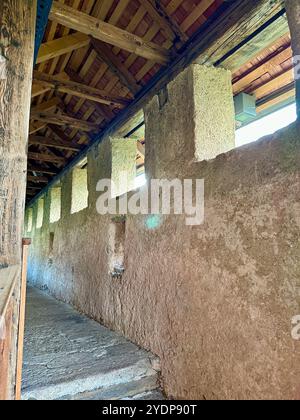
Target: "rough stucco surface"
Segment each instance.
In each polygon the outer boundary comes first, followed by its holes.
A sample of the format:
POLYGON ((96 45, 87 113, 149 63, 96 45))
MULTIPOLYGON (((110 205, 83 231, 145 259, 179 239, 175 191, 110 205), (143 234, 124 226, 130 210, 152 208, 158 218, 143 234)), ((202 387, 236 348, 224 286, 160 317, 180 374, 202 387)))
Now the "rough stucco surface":
POLYGON ((193 78, 194 115, 193 117, 195 124, 195 157, 197 161, 213 159, 221 153, 227 152, 235 148, 235 113, 232 88, 232 76, 231 72, 220 68, 213 68, 194 64, 186 70, 192 74, 188 76, 193 78))
MULTIPOLYGON (((32 284, 45 289, 58 298, 72 304, 85 313, 158 355, 161 359, 165 386, 168 395, 179 398, 300 398, 299 370, 300 362, 299 343, 291 339, 291 318, 300 311, 299 283, 300 275, 299 255, 300 204, 299 164, 300 160, 299 134, 292 128, 254 145, 228 153, 208 163, 195 164, 188 168, 189 176, 204 177, 206 187, 205 224, 199 227, 187 227, 182 216, 165 216, 158 230, 149 231, 145 226, 145 216, 126 218, 125 273, 122 280, 113 280, 109 274, 109 263, 106 248, 110 218, 97 215, 93 205, 88 209, 74 215, 69 215, 53 226, 55 233, 54 254, 50 262, 48 255, 49 224, 44 224, 43 229, 34 231, 29 266, 29 279, 32 284)), ((90 172, 90 186, 99 177, 90 172)))
POLYGON ((88 199, 87 176, 87 168, 74 168, 72 174, 72 194, 71 213, 75 213, 84 209, 88 206, 88 199))
POLYGON ((112 174, 108 177, 112 179, 115 184, 115 188, 113 190, 116 196, 121 195, 133 189, 135 184, 136 171, 136 167, 137 143, 136 139, 112 138, 110 139, 112 151, 112 174), (122 188, 124 184, 125 188, 122 188))
POLYGON ((231 73, 223 69, 216 69, 194 64, 184 71, 172 82, 168 86, 168 101, 162 105, 156 95, 145 108, 145 123, 147 144, 146 151, 146 159, 147 171, 151 176, 159 178, 180 176, 186 166, 196 161, 209 160, 224 152, 235 148, 235 115, 231 79, 231 73))
POLYGON ((111 216, 99 216, 96 212, 96 184, 100 178, 106 178, 112 175, 112 154, 110 140, 105 141, 88 156, 89 209, 70 215, 71 190, 70 175, 64 179, 62 185, 62 220, 49 227, 48 216, 49 197, 45 198, 45 215, 43 228, 32 232, 33 242, 29 264, 29 279, 32 284, 44 289, 59 299, 66 301, 106 326, 123 333, 127 338, 160 356, 165 390, 170 397, 189 399, 300 399, 300 343, 291 338, 291 318, 300 313, 300 138, 299 131, 293 126, 259 142, 221 155, 212 161, 195 162, 195 136, 184 136, 183 123, 189 135, 193 133, 193 122, 186 113, 180 114, 176 107, 182 100, 186 107, 191 106, 186 92, 174 87, 168 102, 160 111, 155 98, 146 109, 146 171, 153 177, 201 178, 205 179, 205 222, 202 226, 186 227, 185 216, 162 216, 159 227, 150 231, 147 227, 147 216, 127 216, 124 249, 125 272, 121 279, 113 279, 109 272, 110 257, 108 251, 111 216), (52 255, 49 259, 49 240, 50 228, 55 234, 52 255))

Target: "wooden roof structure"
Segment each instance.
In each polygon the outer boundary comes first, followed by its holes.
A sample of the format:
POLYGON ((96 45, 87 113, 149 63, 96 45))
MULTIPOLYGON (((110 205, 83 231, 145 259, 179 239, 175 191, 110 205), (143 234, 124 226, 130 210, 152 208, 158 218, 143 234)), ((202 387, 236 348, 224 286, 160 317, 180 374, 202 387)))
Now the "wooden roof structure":
MULTIPOLYGON (((278 0, 270 4, 265 0, 254 0, 244 29, 237 19, 251 7, 243 0, 236 6, 226 0, 54 0, 42 45, 39 50, 33 77, 31 116, 29 133, 28 176, 27 201, 31 200, 77 156, 119 118, 123 118, 127 111, 130 117, 140 109, 148 90, 158 89, 164 85, 169 69, 170 78, 182 67, 193 60, 202 51, 201 62, 223 66, 233 72, 233 93, 247 92, 257 96, 259 112, 294 95, 294 83, 292 69, 290 38, 282 2, 278 0), (219 40, 218 48, 213 44, 219 40)), ((143 137, 138 145, 137 165, 143 165, 144 157, 143 137)), ((124 130, 124 135, 128 134, 132 128, 139 127, 142 121, 138 118, 136 125, 124 130)))

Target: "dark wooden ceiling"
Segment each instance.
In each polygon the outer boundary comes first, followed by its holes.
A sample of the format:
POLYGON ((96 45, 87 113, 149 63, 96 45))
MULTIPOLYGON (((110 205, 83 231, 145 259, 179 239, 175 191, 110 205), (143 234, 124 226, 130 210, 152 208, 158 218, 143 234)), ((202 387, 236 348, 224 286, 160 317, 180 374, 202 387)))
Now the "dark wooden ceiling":
MULTIPOLYGON (((29 152, 27 202, 40 192, 85 146, 90 144, 95 133, 100 133, 139 93, 155 76, 160 70, 212 16, 228 4, 221 0, 61 0, 55 2, 39 53, 34 73, 29 141, 29 152), (93 38, 81 32, 83 26, 76 26, 71 20, 76 21, 76 11, 83 13, 76 22, 84 22, 87 15, 97 19, 96 30, 102 21, 111 25, 103 29, 109 42, 93 38), (119 43, 119 34, 109 33, 114 28, 119 28, 134 36, 132 43, 142 46, 132 53, 131 37, 125 35, 130 42, 124 46, 124 37, 119 43)), ((275 43, 273 30, 269 45, 263 41, 257 48, 257 56, 248 61, 246 52, 236 69, 237 62, 228 61, 220 64, 233 71, 233 85, 234 93, 245 92, 256 94, 264 108, 272 104, 267 97, 278 90, 278 101, 284 98, 279 95, 293 95, 293 80, 291 68, 291 55, 290 40, 286 21, 281 21, 281 28, 275 43)), ((143 137, 137 153, 137 165, 142 166, 144 160, 143 137)), ((247 49, 247 45, 243 45, 242 50, 247 49)))

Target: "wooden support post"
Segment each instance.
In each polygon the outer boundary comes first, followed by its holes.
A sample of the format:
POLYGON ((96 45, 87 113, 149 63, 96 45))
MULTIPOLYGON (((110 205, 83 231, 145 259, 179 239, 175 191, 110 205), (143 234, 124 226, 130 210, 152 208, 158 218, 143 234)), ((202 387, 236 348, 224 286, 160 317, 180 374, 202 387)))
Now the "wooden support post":
POLYGON ((20 305, 19 318, 18 345, 17 356, 16 382, 16 400, 21 400, 21 389, 22 375, 23 355, 24 341, 25 319, 26 294, 27 284, 27 271, 28 251, 31 244, 31 239, 23 239, 22 244, 22 260, 21 283, 20 305))
POLYGON ((14 396, 11 387, 11 367, 12 345, 14 337, 14 309, 15 301, 13 296, 16 291, 16 284, 19 284, 20 268, 18 265, 0 269, 0 400, 12 399, 14 396))
MULTIPOLYGON (((0 88, 1 105, 0 110, 0 224, 1 228, 0 241, 0 266, 21 264, 21 245, 24 214, 27 162, 27 146, 29 123, 34 46, 36 14, 36 0, 0 0, 0 61, 1 65, 0 88)), ((12 334, 9 352, 10 356, 8 399, 13 399, 15 395, 16 359, 16 348, 18 325, 19 303, 19 282, 16 287, 16 291, 12 305, 13 319, 12 334)))
POLYGON ((296 91, 296 95, 297 111, 298 121, 300 124, 300 0, 285 0, 286 11, 290 29, 291 34, 292 46, 293 54, 295 62, 295 69, 296 91))

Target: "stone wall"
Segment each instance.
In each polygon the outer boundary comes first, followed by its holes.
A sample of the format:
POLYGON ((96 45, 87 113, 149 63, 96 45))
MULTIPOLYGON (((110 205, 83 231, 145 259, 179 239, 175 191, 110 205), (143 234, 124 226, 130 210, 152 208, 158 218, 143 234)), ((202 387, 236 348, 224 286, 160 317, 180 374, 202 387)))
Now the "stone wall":
MULTIPOLYGON (((170 397, 189 399, 280 399, 285 398, 300 399, 300 344, 291 338, 291 318, 300 313, 300 153, 299 133, 293 126, 254 144, 224 154, 209 162, 191 162, 177 176, 181 178, 205 178, 205 222, 202 226, 187 227, 183 216, 163 216, 157 229, 148 229, 147 216, 126 216, 124 239, 124 260, 125 272, 121 278, 113 278, 110 271, 109 239, 114 221, 110 216, 98 216, 95 208, 97 180, 111 173, 109 139, 88 155, 89 207, 78 213, 70 215, 71 190, 70 175, 62 180, 62 219, 57 223, 49 225, 49 196, 45 198, 44 224, 41 230, 34 229, 29 266, 30 283, 73 305, 81 311, 109 327, 120 332, 136 343, 158 355, 161 359, 165 390, 170 397)), ((148 152, 147 158, 151 163, 152 155, 148 152)), ((37 213, 34 208, 34 226, 37 213)))

